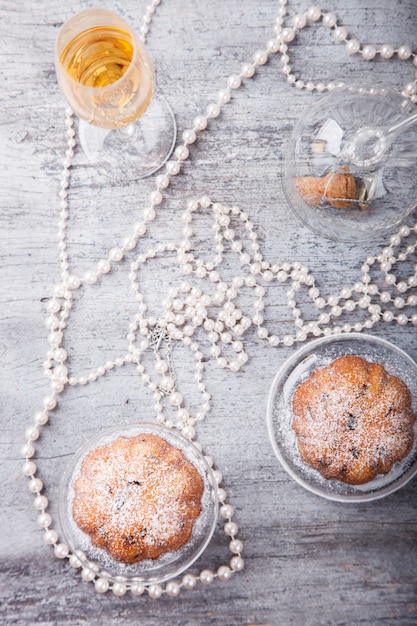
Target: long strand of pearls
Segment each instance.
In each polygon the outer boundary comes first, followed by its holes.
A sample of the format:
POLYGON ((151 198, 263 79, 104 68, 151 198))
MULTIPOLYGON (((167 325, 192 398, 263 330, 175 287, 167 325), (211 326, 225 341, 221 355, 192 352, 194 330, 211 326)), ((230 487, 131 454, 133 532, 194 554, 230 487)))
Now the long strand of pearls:
POLYGON ((405 84, 401 92, 404 97, 409 98, 413 103, 417 103, 417 55, 408 44, 401 45, 397 48, 390 44, 383 44, 379 47, 373 44, 363 44, 356 38, 350 36, 346 28, 338 23, 337 15, 332 11, 324 12, 317 6, 312 6, 303 13, 296 14, 284 27, 284 21, 287 14, 286 8, 287 0, 281 0, 277 18, 274 29, 277 36, 281 41, 281 70, 286 76, 289 84, 300 90, 315 91, 322 92, 333 89, 337 86, 342 86, 343 82, 335 84, 331 82, 327 84, 320 82, 316 83, 311 80, 306 81, 296 77, 291 68, 288 46, 296 37, 297 32, 310 25, 321 23, 332 31, 334 41, 338 43, 344 43, 348 55, 360 54, 365 61, 370 61, 379 56, 383 59, 390 59, 394 57, 400 60, 411 61, 415 69, 414 80, 405 84))
MULTIPOLYGON (((80 569, 81 561, 59 538, 52 521, 42 481, 36 476, 35 443, 58 403, 58 397, 68 385, 86 385, 115 368, 132 362, 154 394, 157 419, 172 427, 177 427, 201 450, 201 445, 195 438, 195 423, 203 419, 210 409, 210 397, 202 378, 203 369, 202 352, 193 336, 198 328, 205 330, 210 346, 210 352, 220 366, 237 372, 248 359, 244 346, 244 335, 251 328, 271 346, 290 346, 309 337, 370 329, 378 322, 417 325, 417 314, 403 312, 406 307, 417 308, 417 296, 411 290, 417 286, 417 263, 406 280, 395 273, 397 265, 411 259, 417 248, 417 223, 412 227, 402 226, 378 255, 367 258, 361 268, 361 279, 350 287, 342 287, 339 292, 324 299, 307 267, 298 262, 270 263, 261 254, 254 225, 246 214, 237 207, 229 207, 206 196, 189 200, 183 215, 183 239, 179 244, 167 243, 139 255, 131 264, 130 280, 138 303, 138 312, 129 325, 127 352, 77 377, 69 370, 63 340, 75 293, 102 278, 136 246, 139 239, 145 236, 173 176, 178 175, 189 154, 189 148, 220 114, 222 107, 231 101, 233 93, 278 51, 281 55, 282 72, 295 88, 322 91, 333 88, 334 84, 305 82, 293 76, 289 62, 288 48, 298 29, 319 21, 332 30, 336 41, 345 43, 349 54, 361 53, 365 60, 370 60, 378 54, 383 58, 397 57, 417 65, 416 56, 408 46, 393 47, 385 44, 378 50, 350 38, 333 13, 323 13, 316 6, 294 17, 291 25, 284 26, 287 0, 280 0, 274 36, 232 75, 217 96, 183 133, 182 141, 162 173, 155 177, 155 189, 150 194, 141 220, 134 224, 130 233, 81 277, 70 272, 66 236, 70 171, 76 143, 72 112, 67 108, 65 117, 67 144, 60 187, 60 209, 58 244, 61 267, 61 280, 48 304, 48 350, 44 366, 45 374, 50 380, 50 390, 26 431, 26 441, 21 451, 24 461, 23 474, 28 477, 45 543, 52 546, 56 557, 68 560, 71 567, 80 569), (162 332, 172 341, 180 341, 194 353, 197 385, 202 397, 201 409, 194 415, 190 414, 165 361, 156 353, 155 375, 162 378, 157 383, 145 367, 142 357, 151 344, 155 331, 162 332), (161 318, 144 317, 147 309, 137 278, 140 268, 159 255, 175 253, 185 279, 166 297, 161 318), (296 328, 295 333, 279 336, 266 328, 263 312, 268 288, 274 284, 291 283, 287 292, 287 305, 296 328), (203 259, 190 252, 193 233, 192 223, 195 212, 203 213, 209 210, 213 213, 214 255, 212 259, 203 259), (243 271, 228 282, 221 275, 225 249, 238 256, 243 271), (317 319, 303 320, 296 300, 301 289, 306 289, 311 302, 318 311, 317 319), (249 313, 236 304, 241 290, 254 290, 253 310, 249 313), (384 289, 372 281, 371 269, 378 265, 383 275, 384 289), (356 311, 362 311, 360 320, 352 324, 341 320, 356 311), (211 286, 203 291, 190 282, 191 275, 211 286), (165 397, 174 412, 173 418, 166 418, 162 401, 165 397), (233 356, 227 360, 223 349, 232 349, 233 356), (241 230, 244 240, 237 235, 241 230)), ((243 543, 237 538, 238 526, 232 519, 234 509, 226 500, 226 491, 219 486, 220 511, 232 558, 215 571, 203 570, 198 576, 188 573, 179 581, 169 581, 164 588, 159 584, 145 585, 142 581, 109 580, 91 567, 82 567, 82 580, 94 582, 97 592, 103 593, 110 589, 116 595, 148 593, 153 599, 163 595, 176 596, 182 588, 191 589, 199 582, 209 585, 215 578, 226 580, 245 566, 242 556, 243 543)), ((161 0, 152 0, 146 10, 140 34, 143 41, 149 31, 152 16, 161 0)), ((417 101, 415 80, 402 90, 413 102, 417 101)), ((215 480, 221 485, 222 475, 215 469, 215 480)))
MULTIPOLYGON (((139 580, 130 581, 120 576, 113 578, 92 563, 85 564, 85 557, 79 550, 72 554, 67 544, 60 541, 57 531, 52 526, 52 517, 47 511, 49 500, 42 492, 44 488, 42 480, 36 476, 37 467, 33 459, 35 452, 34 442, 40 437, 40 428, 49 422, 51 412, 57 407, 57 396, 62 393, 66 385, 83 385, 93 381, 115 367, 131 362, 135 363, 138 371, 154 393, 156 418, 172 428, 173 422, 165 418, 160 400, 163 395, 147 373, 141 362, 141 351, 148 347, 149 343, 146 339, 139 349, 134 343, 137 321, 130 323, 128 339, 128 353, 95 369, 86 376, 70 376, 65 365, 67 354, 62 345, 67 321, 73 300, 73 293, 83 285, 94 284, 100 275, 107 274, 111 268, 111 263, 121 261, 126 251, 135 248, 138 237, 146 234, 146 224, 155 217, 154 206, 160 202, 158 187, 164 183, 159 176, 156 190, 150 197, 151 207, 144 212, 144 221, 134 226, 134 236, 125 239, 121 248, 112 248, 107 259, 98 262, 96 271, 87 271, 82 280, 69 272, 66 238, 66 228, 68 217, 68 204, 67 200, 71 163, 76 143, 71 110, 66 109, 67 146, 59 195, 61 204, 58 238, 61 267, 61 283, 56 286, 53 297, 48 304, 49 315, 46 324, 50 332, 48 340, 50 346, 45 363, 45 375, 51 379, 51 394, 44 398, 42 410, 35 412, 34 423, 26 429, 26 442, 20 451, 25 460, 21 473, 29 478, 29 491, 35 495, 34 506, 38 513, 38 524, 44 531, 44 543, 53 547, 55 556, 59 559, 68 559, 70 566, 75 569, 81 568, 81 578, 87 582, 93 582, 98 593, 106 593, 110 588, 114 595, 122 597, 129 589, 133 595, 141 595, 146 591, 151 598, 158 598, 164 594, 175 598, 182 588, 193 589, 199 581, 206 586, 216 579, 228 581, 234 573, 243 570, 244 562, 242 557, 243 543, 237 538, 238 526, 233 520, 234 508, 226 501, 227 495, 225 489, 220 486, 223 477, 220 471, 212 470, 218 487, 219 513, 224 525, 223 530, 229 541, 229 551, 233 555, 227 564, 220 565, 216 571, 203 569, 198 576, 188 573, 183 576, 181 581, 169 580, 164 587, 158 583, 146 584, 139 580)), ((196 381, 203 400, 202 410, 193 420, 182 406, 182 395, 176 391, 170 394, 170 402, 176 409, 177 425, 185 436, 191 440, 195 437, 194 421, 203 419, 210 408, 208 402, 210 398, 202 379, 202 355, 197 344, 184 336, 183 341, 196 354, 196 381)), ((140 33, 143 41, 149 29, 150 18, 161 0, 153 0, 146 11, 140 33)), ((166 373, 165 362, 158 357, 155 366, 157 373, 166 373)), ((164 384, 168 392, 175 383, 166 376, 164 384)), ((140 310, 142 297, 135 282, 134 283, 140 310)), ((160 247, 156 252, 162 253, 173 248, 169 245, 160 247)), ((206 462, 213 468, 213 459, 205 455, 206 462)), ((201 451, 203 446, 195 439, 193 444, 201 451)), ((168 165, 167 169, 172 172, 177 168, 168 165)), ((156 253, 152 250, 149 255, 152 259, 156 253)), ((142 323, 142 330, 148 326, 142 323)), ((132 263, 132 273, 136 267, 132 263)))

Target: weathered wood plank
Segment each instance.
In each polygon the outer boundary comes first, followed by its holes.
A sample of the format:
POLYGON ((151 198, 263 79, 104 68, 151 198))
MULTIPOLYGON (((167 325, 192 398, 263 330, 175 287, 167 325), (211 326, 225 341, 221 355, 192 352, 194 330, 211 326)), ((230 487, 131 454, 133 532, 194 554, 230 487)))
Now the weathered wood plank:
MULTIPOLYGON (((269 443, 265 421, 267 394, 276 370, 293 349, 272 349, 252 335, 248 341, 249 362, 239 374, 224 373, 211 362, 207 363, 207 387, 212 396, 212 410, 198 432, 223 474, 245 545, 246 570, 227 582, 181 594, 180 600, 99 596, 44 545, 24 479, 20 475, 19 450, 27 427, 47 388, 41 369, 46 347, 46 304, 59 277, 57 243, 59 178, 64 149, 64 104, 55 81, 53 50, 59 26, 86 3, 57 0, 12 3, 0 1, 0 72, 3 88, 0 95, 0 265, 2 308, 0 317, 2 501, 0 516, 0 622, 20 626, 145 624, 149 626, 271 625, 286 626, 415 624, 417 620, 417 480, 383 501, 347 506, 322 500, 297 486, 277 463, 269 443)), ((362 260, 384 241, 358 245, 334 244, 307 231, 286 206, 280 179, 286 144, 295 120, 318 96, 287 87, 275 57, 237 92, 192 151, 181 175, 176 177, 140 250, 161 241, 179 239, 182 225, 177 218, 187 198, 207 193, 214 199, 240 205, 254 221, 265 258, 278 263, 296 258, 310 267, 325 295, 359 278, 362 260)), ((155 62, 160 88, 173 106, 180 131, 190 126, 195 115, 203 111, 226 81, 271 36, 276 7, 274 0, 214 0, 208 4, 196 0, 163 1, 157 12, 147 44, 155 62)), ((40 475, 47 485, 54 515, 60 476, 71 456, 84 440, 102 428, 152 414, 152 399, 132 367, 126 367, 89 386, 69 390, 38 445, 40 475)), ((75 158, 70 196, 70 260, 76 273, 82 273, 128 233, 153 188, 153 180, 139 181, 90 166, 80 153, 75 158)), ((84 296, 77 296, 68 331, 68 348, 73 367, 82 371, 126 351, 126 334, 135 306, 126 263, 84 296)), ((293 47, 294 69, 315 80, 367 81, 397 87, 414 78, 411 63, 377 61, 366 64, 357 57, 349 58, 324 27, 303 30, 293 47)), ((366 42, 416 45, 417 14, 415 1, 334 0, 325 8, 334 9, 351 34, 366 42)), ((143 290, 155 311, 165 289, 179 279, 178 271, 166 259, 141 276, 143 290)), ((417 358, 417 333, 412 329, 378 325, 372 333, 385 336, 417 358)), ((267 302, 267 321, 282 329, 288 319, 284 293, 278 286, 267 302)), ((102 0, 100 6, 116 11, 138 27, 144 3, 102 0)), ((220 528, 199 565, 216 568, 228 557, 220 528)), ((195 386, 188 381, 182 381, 190 403, 198 401, 195 386)), ((295 0, 288 5, 292 14, 307 9, 307 0, 295 0)), ((199 233, 209 226, 208 216, 198 218, 199 233)), ((228 271, 235 272, 235 260, 228 255, 228 271)), ((189 358, 178 350, 178 360, 189 358)))

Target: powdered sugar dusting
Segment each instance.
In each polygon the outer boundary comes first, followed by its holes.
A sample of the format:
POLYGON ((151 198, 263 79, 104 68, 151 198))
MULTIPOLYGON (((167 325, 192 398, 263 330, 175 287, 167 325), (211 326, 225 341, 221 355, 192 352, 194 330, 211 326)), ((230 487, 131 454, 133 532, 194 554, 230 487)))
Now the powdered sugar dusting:
POLYGON ((294 416, 292 426, 297 436, 298 446, 301 457, 326 478, 335 478, 353 484, 359 484, 369 481, 378 474, 388 472, 395 462, 405 457, 411 449, 414 437, 413 428, 415 417, 411 409, 411 398, 408 388, 399 378, 388 374, 380 364, 370 363, 359 357, 351 355, 340 357, 324 368, 316 369, 307 381, 300 384, 295 391, 292 403, 294 416))
POLYGON ((91 535, 93 544, 108 551, 115 559, 130 563, 146 558, 157 558, 166 551, 178 549, 189 539, 194 521, 201 512, 201 498, 203 490, 203 480, 194 465, 177 449, 160 437, 150 434, 140 434, 133 438, 120 437, 112 443, 92 450, 83 461, 80 476, 74 486, 73 516, 80 529, 91 535))
MULTIPOLYGON (((292 427, 293 420, 292 399, 296 388, 310 377, 313 372, 328 365, 342 355, 358 355, 372 363, 381 363, 389 374, 397 376, 402 379, 410 390, 413 413, 417 412, 417 366, 411 358, 403 352, 383 339, 353 333, 314 341, 292 355, 277 374, 272 386, 269 401, 268 414, 269 430, 274 449, 281 463, 294 479, 308 489, 326 498, 342 501, 368 500, 381 497, 398 488, 412 477, 417 471, 417 423, 413 427, 414 445, 403 460, 396 462, 388 473, 379 475, 363 484, 350 485, 338 480, 325 478, 315 469, 303 461, 299 452, 296 435, 292 427)), ((385 428, 379 435, 387 447, 397 442, 400 417, 391 416, 392 428, 385 428)), ((344 415, 342 410, 344 399, 342 393, 338 399, 336 394, 334 403, 340 402, 340 415, 344 415)), ((357 436, 360 432, 351 430, 349 434, 357 436)), ((332 433, 330 428, 327 436, 330 443, 332 433)), ((349 429, 349 415, 344 425, 349 429)), ((355 453, 355 445, 352 452, 355 453)))
POLYGON ((143 580, 163 581, 182 571, 199 556, 207 544, 214 530, 217 514, 214 477, 202 456, 194 446, 176 433, 162 426, 144 423, 126 426, 100 435, 81 451, 64 479, 60 510, 61 523, 67 540, 72 550, 79 554, 82 562, 113 578, 117 576, 138 577, 143 580), (152 452, 138 440, 144 433, 159 445, 152 452), (121 549, 129 557, 122 562, 116 556, 116 552, 121 549), (137 446, 127 446, 137 436, 137 446), (92 483, 94 483, 94 501, 92 495, 92 483), (91 533, 92 523, 97 530, 91 533), (139 556, 139 562, 130 558, 139 556), (111 449, 114 444, 118 453, 111 449), (73 511, 78 522, 74 521, 73 511))

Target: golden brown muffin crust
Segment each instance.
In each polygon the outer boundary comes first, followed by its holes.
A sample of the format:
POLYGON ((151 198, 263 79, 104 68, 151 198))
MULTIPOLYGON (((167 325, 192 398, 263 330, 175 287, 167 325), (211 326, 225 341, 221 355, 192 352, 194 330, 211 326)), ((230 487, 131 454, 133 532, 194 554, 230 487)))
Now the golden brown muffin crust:
POLYGON ((197 469, 186 457, 182 451, 156 435, 145 433, 129 438, 121 436, 113 442, 91 450, 82 463, 80 477, 74 482, 73 517, 79 528, 90 536, 92 544, 107 551, 114 559, 129 564, 145 559, 156 559, 163 554, 181 548, 190 538, 195 521, 202 511, 201 501, 204 487, 203 480, 197 469))
POLYGON ((389 472, 393 464, 407 456, 412 447, 414 439, 413 426, 416 418, 412 410, 411 395, 405 383, 396 376, 389 374, 381 364, 368 362, 360 356, 346 355, 335 360, 328 366, 315 370, 309 378, 298 386, 292 400, 293 418, 292 427, 296 434, 298 447, 301 458, 328 479, 336 479, 353 485, 366 483, 377 475, 389 472))

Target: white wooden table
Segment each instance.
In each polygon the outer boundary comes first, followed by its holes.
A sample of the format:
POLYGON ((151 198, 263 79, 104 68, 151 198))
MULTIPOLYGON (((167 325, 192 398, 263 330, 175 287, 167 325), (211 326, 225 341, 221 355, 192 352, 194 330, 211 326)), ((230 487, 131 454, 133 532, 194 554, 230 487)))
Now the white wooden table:
MULTIPOLYGON (((2 313, 0 317, 2 498, 0 548, 0 623, 24 625, 125 625, 130 624, 194 626, 255 624, 282 626, 417 624, 417 480, 392 495, 375 503, 348 505, 327 501, 304 490, 287 475, 274 456, 266 428, 267 395, 276 370, 296 348, 272 348, 252 334, 248 340, 249 361, 237 375, 219 369, 207 353, 206 380, 213 406, 198 435, 222 472, 244 543, 245 570, 230 581, 181 593, 179 599, 98 595, 44 545, 18 455, 25 431, 48 388, 43 373, 47 331, 44 325, 47 303, 59 278, 57 239, 60 175, 64 151, 64 102, 55 81, 54 44, 60 24, 90 3, 55 0, 0 2, 0 177, 2 313)), ((320 238, 301 225, 286 204, 281 184, 281 166, 291 129, 301 113, 320 96, 316 93, 298 92, 285 83, 277 55, 241 88, 191 151, 191 157, 173 183, 142 248, 180 236, 182 225, 178 218, 187 198, 207 193, 214 200, 238 205, 252 217, 265 258, 276 263, 297 259, 310 267, 325 295, 359 279, 362 260, 384 245, 384 237, 365 244, 347 245, 320 238)), ((202 112, 228 79, 271 35, 277 4, 272 0, 163 1, 157 12, 147 44, 156 67, 159 86, 174 109, 180 134, 202 112)), ((103 428, 152 416, 152 398, 132 366, 113 371, 95 383, 67 390, 49 425, 43 429, 36 457, 55 517, 60 477, 70 457, 86 439, 103 428)), ((77 152, 70 193, 69 258, 75 272, 81 274, 126 234, 139 215, 154 180, 136 181, 133 171, 124 177, 91 165, 77 152)), ((129 263, 125 263, 75 302, 67 337, 71 366, 82 371, 126 351, 126 332, 136 306, 128 284, 129 263)), ((318 81, 366 81, 399 88, 413 77, 411 64, 397 61, 365 63, 336 44, 322 25, 304 30, 294 44, 294 70, 318 81)), ((367 43, 416 44, 417 6, 414 1, 333 0, 325 9, 334 10, 352 35, 367 43)), ((180 278, 176 266, 166 261, 143 273, 142 287, 155 310, 165 290, 180 278)), ((417 359, 416 328, 378 324, 370 333, 386 337, 417 359)), ((198 566, 217 567, 229 557, 220 527, 198 566)), ((137 28, 145 3, 103 0, 99 6, 118 12, 137 28)), ((283 300, 269 299, 265 313, 268 324, 283 335, 288 315, 283 300)), ((184 394, 191 405, 198 398, 193 384, 184 383, 184 394)), ((288 8, 292 15, 310 6, 305 0, 294 0, 288 8)), ((177 352, 178 369, 186 375, 186 357, 177 352)))

